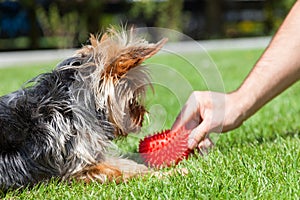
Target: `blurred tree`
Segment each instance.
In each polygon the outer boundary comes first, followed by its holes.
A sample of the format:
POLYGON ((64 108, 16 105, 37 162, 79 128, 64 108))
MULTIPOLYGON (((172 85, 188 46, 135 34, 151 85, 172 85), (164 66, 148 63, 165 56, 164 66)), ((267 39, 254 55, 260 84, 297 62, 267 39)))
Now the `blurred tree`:
POLYGON ((223 0, 206 0, 206 6, 205 10, 206 20, 206 33, 208 38, 220 37, 223 33, 224 32, 222 28, 223 26, 223 20, 222 13, 223 15, 222 4, 223 0))
MULTIPOLYGON (((60 13, 57 4, 52 3, 46 11, 43 7, 37 7, 37 17, 42 28, 44 34, 48 39, 52 39, 52 43, 56 46, 60 48, 67 48, 77 46, 75 38, 79 32, 84 31, 84 26, 80 25, 79 13, 74 10, 68 11, 69 12, 60 13)), ((53 47, 53 44, 47 44, 53 47)))
POLYGON ((266 0, 265 3, 264 9, 265 17, 265 24, 264 28, 265 30, 265 34, 275 34, 273 33, 277 30, 287 14, 293 5, 296 1, 297 0, 266 0))
POLYGON ((28 10, 28 15, 30 23, 29 40, 30 38, 30 46, 29 48, 35 49, 39 47, 40 30, 39 29, 37 21, 36 11, 37 5, 35 1, 36 0, 21 0, 20 2, 24 7, 24 8, 28 10))
MULTIPOLYGON (((279 6, 280 7, 282 6, 285 10, 285 12, 288 12, 296 1, 297 0, 280 0, 278 3, 277 1, 275 5, 279 6)), ((266 0, 269 1, 271 0, 266 0)), ((274 4, 274 1, 273 2, 274 4)))
POLYGON ((80 5, 82 9, 82 13, 80 13, 80 16, 84 18, 85 18, 86 24, 87 22, 88 31, 92 33, 97 33, 101 31, 102 24, 101 23, 101 19, 103 16, 103 11, 106 5, 107 1, 108 0, 82 0, 79 5, 80 5))
POLYGON ((141 17, 149 21, 150 24, 147 24, 147 25, 172 29, 179 31, 182 31, 183 16, 182 12, 183 8, 183 0, 171 0, 161 1, 143 0, 139 0, 141 1, 134 2, 129 13, 133 18, 137 18, 141 17))
MULTIPOLYGON (((17 23, 13 23, 14 27, 10 26, 12 20, 17 19, 17 17, 5 21, 4 17, 1 18, 7 25, 2 37, 7 37, 7 33, 13 32, 15 36, 3 39, 7 41, 8 46, 12 46, 9 40, 13 40, 18 37, 28 37, 21 48, 29 48, 34 49, 39 48, 42 42, 43 47, 56 47, 55 44, 61 47, 66 47, 77 46, 85 42, 89 32, 94 33, 100 33, 108 24, 130 23, 140 26, 153 26, 167 28, 183 32, 198 39, 205 39, 226 37, 225 32, 228 32, 225 26, 228 21, 228 5, 234 5, 230 7, 231 16, 236 15, 239 19, 231 23, 236 23, 234 28, 227 29, 238 37, 246 32, 253 35, 253 30, 258 30, 257 35, 265 34, 269 35, 274 33, 296 0, 268 0, 260 1, 259 5, 254 1, 214 0, 107 0, 76 0, 72 1, 64 0, 4 0, 8 2, 17 2, 22 5, 22 13, 26 13, 26 17, 22 18, 26 23, 26 31, 17 23), (263 11, 259 26, 255 25, 255 21, 245 20, 245 13, 251 16, 251 9, 263 11), (45 41, 41 32, 41 27, 45 36, 52 37, 64 37, 65 39, 54 40, 50 45, 43 43, 45 41), (238 33, 239 28, 243 29, 242 34, 238 33), (252 9, 246 6, 252 4, 252 9)), ((22 22, 20 15, 18 20, 22 22)), ((1 3, 5 2, 0 0, 1 3)))
POLYGON ((161 27, 167 28, 179 31, 182 31, 182 26, 183 20, 182 22, 183 16, 182 17, 183 4, 183 0, 167 0, 169 1, 162 2, 160 6, 158 6, 157 11, 156 23, 155 24, 156 26, 161 27))
POLYGON ((61 12, 67 13, 70 12, 76 12, 78 16, 79 25, 80 25, 77 37, 77 40, 82 42, 82 39, 88 37, 87 33, 92 33, 96 34, 102 31, 103 27, 106 25, 104 21, 107 21, 107 14, 106 12, 107 6, 110 1, 108 0, 77 0, 73 1, 63 0, 55 0, 58 4, 61 12), (80 30, 83 29, 85 30, 80 30))

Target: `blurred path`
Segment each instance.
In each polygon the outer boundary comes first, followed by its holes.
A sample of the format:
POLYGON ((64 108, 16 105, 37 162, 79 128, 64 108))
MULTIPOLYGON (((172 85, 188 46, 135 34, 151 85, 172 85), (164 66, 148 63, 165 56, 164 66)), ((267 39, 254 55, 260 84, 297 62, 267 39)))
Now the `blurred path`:
MULTIPOLYGON (((174 43, 167 43, 164 48, 167 51, 175 52, 180 53, 184 53, 193 52, 201 50, 201 46, 205 50, 209 51, 222 50, 245 49, 266 48, 272 37, 257 37, 255 38, 251 38, 229 39, 209 40, 194 42, 196 41, 190 41, 174 43)), ((12 66, 22 66, 22 64, 39 63, 45 62, 58 61, 71 56, 74 54, 75 49, 67 49, 65 50, 42 50, 26 51, 4 52, 0 52, 0 68, 12 66)))
POLYGON ((0 52, 0 68, 8 67, 13 66, 22 66, 22 64, 39 63, 55 61, 58 61, 71 56, 74 54, 75 49, 67 49, 65 50, 43 50, 23 51, 22 51, 0 52))

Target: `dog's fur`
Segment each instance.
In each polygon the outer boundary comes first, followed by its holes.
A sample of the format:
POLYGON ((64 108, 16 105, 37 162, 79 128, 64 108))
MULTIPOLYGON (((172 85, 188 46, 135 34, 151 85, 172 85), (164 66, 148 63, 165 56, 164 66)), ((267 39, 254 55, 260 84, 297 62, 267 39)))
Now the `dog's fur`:
POLYGON ((62 180, 79 179, 87 182, 96 180, 102 183, 109 180, 121 181, 141 173, 148 172, 147 167, 130 160, 110 156, 109 149, 112 144, 111 140, 118 136, 125 136, 130 132, 137 132, 142 124, 144 115, 146 111, 143 105, 143 100, 145 93, 145 88, 149 82, 149 76, 145 68, 141 66, 142 62, 156 53, 166 42, 165 38, 156 44, 150 44, 145 40, 135 37, 133 31, 128 32, 111 29, 100 38, 100 41, 91 35, 90 44, 80 49, 74 56, 63 61, 51 72, 40 75, 31 81, 29 86, 0 98, 0 190, 34 184, 40 181, 47 180, 52 177, 57 177, 62 180))

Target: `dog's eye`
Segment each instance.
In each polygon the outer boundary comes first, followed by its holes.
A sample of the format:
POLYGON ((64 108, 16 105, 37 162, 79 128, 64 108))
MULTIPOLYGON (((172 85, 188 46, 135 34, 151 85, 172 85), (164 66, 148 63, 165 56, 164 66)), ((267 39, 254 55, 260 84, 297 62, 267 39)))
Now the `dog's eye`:
POLYGON ((81 64, 81 62, 77 61, 71 64, 73 66, 80 66, 81 64))
POLYGON ((78 66, 82 64, 82 61, 77 57, 72 57, 70 58, 69 58, 63 61, 57 65, 57 69, 58 68, 65 66, 78 66))

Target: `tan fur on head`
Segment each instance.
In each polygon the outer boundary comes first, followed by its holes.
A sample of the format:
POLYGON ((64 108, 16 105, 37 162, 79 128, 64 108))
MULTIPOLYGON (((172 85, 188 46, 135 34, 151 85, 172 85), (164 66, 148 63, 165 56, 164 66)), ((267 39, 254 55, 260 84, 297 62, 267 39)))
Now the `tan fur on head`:
POLYGON ((91 74, 93 92, 95 96, 97 110, 98 109, 108 110, 108 114, 111 122, 115 125, 116 129, 119 134, 125 134, 137 131, 140 127, 142 123, 144 114, 146 111, 141 101, 142 101, 145 95, 145 87, 150 83, 149 76, 144 67, 139 67, 144 60, 152 56, 159 51, 168 39, 163 39, 157 43, 149 43, 145 40, 136 36, 133 29, 129 31, 118 31, 112 28, 102 35, 100 40, 93 35, 91 35, 90 40, 91 45, 84 46, 82 49, 77 52, 76 56, 85 57, 90 61, 85 66, 96 66, 96 70, 91 74))

